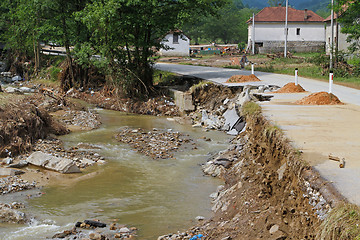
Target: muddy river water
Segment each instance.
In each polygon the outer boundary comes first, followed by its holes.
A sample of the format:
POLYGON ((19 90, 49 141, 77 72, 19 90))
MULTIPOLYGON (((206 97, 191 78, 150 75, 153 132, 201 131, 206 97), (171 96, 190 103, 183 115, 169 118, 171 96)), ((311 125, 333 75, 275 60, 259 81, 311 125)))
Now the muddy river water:
POLYGON ((200 164, 205 162, 211 155, 225 149, 231 139, 223 133, 214 131, 206 132, 202 129, 176 123, 165 118, 148 116, 128 115, 123 113, 98 109, 103 123, 100 128, 92 131, 72 133, 61 138, 67 147, 75 146, 80 142, 93 144, 99 147, 96 151, 107 159, 108 163, 102 166, 93 167, 85 171, 90 172, 98 172, 93 177, 74 182, 58 184, 40 189, 44 193, 41 197, 30 199, 27 203, 26 213, 36 217, 31 225, 0 225, 0 239, 40 239, 51 238, 54 233, 70 229, 74 226, 75 222, 87 219, 98 219, 105 222, 109 222, 113 219, 118 219, 117 223, 138 228, 138 239, 156 239, 160 235, 185 229, 195 223, 195 216, 211 217, 211 205, 209 196, 222 182, 216 179, 202 175, 200 164), (191 146, 182 148, 174 155, 175 159, 154 160, 134 151, 128 145, 115 141, 114 136, 121 126, 149 129, 170 129, 187 134, 196 142, 197 149, 193 150, 191 146), (206 141, 200 138, 205 136, 213 141, 206 141))

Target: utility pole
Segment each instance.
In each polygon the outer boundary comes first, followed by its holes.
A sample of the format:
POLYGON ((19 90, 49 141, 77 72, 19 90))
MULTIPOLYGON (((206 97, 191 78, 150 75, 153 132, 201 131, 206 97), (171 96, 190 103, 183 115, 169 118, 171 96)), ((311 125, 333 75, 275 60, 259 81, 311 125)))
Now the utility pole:
POLYGON ((253 12, 252 31, 252 54, 255 55, 255 15, 253 12))
POLYGON ((287 48, 288 32, 288 0, 286 0, 286 12, 285 27, 285 37, 284 52, 284 56, 286 59, 287 55, 287 48))
POLYGON ((333 11, 334 4, 334 0, 332 0, 331 3, 331 32, 330 49, 330 70, 334 69, 333 68, 333 54, 334 38, 334 9, 333 11))

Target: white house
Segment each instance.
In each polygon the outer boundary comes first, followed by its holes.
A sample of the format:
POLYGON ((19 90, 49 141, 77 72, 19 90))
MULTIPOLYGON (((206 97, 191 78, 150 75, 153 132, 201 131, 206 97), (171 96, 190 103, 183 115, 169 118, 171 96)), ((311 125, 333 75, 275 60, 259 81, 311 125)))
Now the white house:
MULTIPOLYGON (((347 42, 346 40, 348 35, 343 33, 341 33, 341 26, 338 22, 337 20, 338 18, 338 14, 334 13, 334 37, 333 42, 334 46, 334 51, 344 51, 346 52, 351 43, 347 42)), ((331 16, 327 17, 324 21, 326 25, 325 35, 326 43, 326 53, 330 55, 331 43, 331 16)))
MULTIPOLYGON (((298 10, 288 7, 288 38, 287 47, 288 51, 305 52, 324 50, 325 44, 325 38, 324 19, 310 10, 298 10)), ((253 31, 255 31, 254 38, 256 52, 262 53, 279 52, 284 51, 285 37, 285 30, 286 8, 280 5, 277 7, 267 7, 263 9, 257 14, 255 16, 255 29, 253 29, 252 22, 252 18, 247 21, 248 25, 248 48, 251 48, 253 39, 253 31)))
POLYGON ((190 48, 190 40, 192 40, 181 31, 180 30, 176 30, 168 33, 163 39, 161 43, 164 45, 168 47, 168 49, 161 48, 159 52, 160 56, 189 56, 190 48))

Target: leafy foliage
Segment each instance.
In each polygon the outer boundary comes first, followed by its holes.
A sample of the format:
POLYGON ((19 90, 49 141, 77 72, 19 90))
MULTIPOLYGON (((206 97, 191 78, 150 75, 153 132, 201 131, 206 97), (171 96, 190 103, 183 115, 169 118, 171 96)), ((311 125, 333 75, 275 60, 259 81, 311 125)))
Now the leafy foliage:
POLYGON ((95 0, 85 6, 84 10, 76 13, 76 19, 82 22, 92 34, 89 40, 79 48, 77 55, 82 63, 86 63, 86 58, 94 53, 100 56, 102 60, 98 64, 108 74, 110 82, 121 89, 124 94, 130 96, 149 96, 153 90, 153 84, 151 62, 150 58, 153 54, 153 50, 162 47, 161 40, 162 36, 170 30, 175 30, 186 19, 190 16, 201 16, 215 14, 219 8, 223 6, 226 2, 225 0, 220 1, 208 0, 183 1, 163 0, 148 0, 144 1, 132 0, 95 0))
POLYGON ((285 0, 268 0, 268 3, 270 7, 277 7, 280 3, 283 7, 285 4, 285 0))
POLYGON ((247 25, 246 21, 252 16, 253 12, 257 12, 259 10, 253 9, 245 8, 241 1, 235 0, 226 5, 224 8, 220 9, 217 15, 213 16, 203 17, 200 19, 193 19, 190 21, 186 21, 182 29, 186 32, 191 36, 195 43, 198 43, 202 40, 208 42, 216 42, 220 41, 224 43, 236 43, 247 42, 247 25))
POLYGON ((350 47, 349 48, 350 52, 355 52, 360 49, 360 2, 358 1, 344 0, 337 0, 335 7, 335 11, 339 12, 340 17, 338 19, 342 26, 341 31, 343 33, 348 34, 347 41, 351 43, 350 47))

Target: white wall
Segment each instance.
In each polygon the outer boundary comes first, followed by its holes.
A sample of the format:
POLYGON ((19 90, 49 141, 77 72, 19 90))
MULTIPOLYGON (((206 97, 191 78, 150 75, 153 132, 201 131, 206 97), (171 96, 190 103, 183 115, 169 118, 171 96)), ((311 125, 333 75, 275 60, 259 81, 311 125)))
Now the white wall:
MULTIPOLYGON (((288 23, 288 29, 289 27, 288 36, 288 41, 314 41, 325 42, 325 30, 324 23, 288 23), (300 28, 300 35, 296 35, 297 28, 300 28)), ((285 23, 255 23, 255 42, 274 41, 285 41, 285 23)), ((252 24, 249 24, 248 31, 248 39, 250 43, 252 31, 252 24)))
POLYGON ((163 44, 170 47, 170 50, 160 49, 160 55, 163 56, 189 56, 190 43, 190 39, 185 36, 186 35, 180 34, 179 33, 178 42, 179 43, 173 43, 173 34, 169 34, 164 37, 163 44))
MULTIPOLYGON (((341 32, 341 26, 336 24, 336 22, 334 22, 334 49, 336 46, 336 41, 338 41, 338 50, 341 51, 348 51, 348 48, 350 45, 351 44, 346 41, 347 35, 342 33, 341 32), (337 31, 337 26, 339 26, 338 33, 338 39, 336 39, 337 35, 336 33, 337 31)), ((331 30, 331 24, 330 22, 326 24, 326 32, 325 36, 326 42, 326 53, 329 54, 330 54, 330 48, 331 30)))

